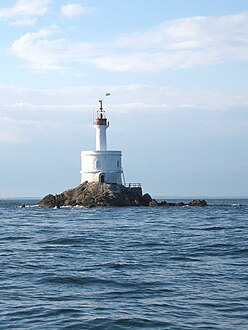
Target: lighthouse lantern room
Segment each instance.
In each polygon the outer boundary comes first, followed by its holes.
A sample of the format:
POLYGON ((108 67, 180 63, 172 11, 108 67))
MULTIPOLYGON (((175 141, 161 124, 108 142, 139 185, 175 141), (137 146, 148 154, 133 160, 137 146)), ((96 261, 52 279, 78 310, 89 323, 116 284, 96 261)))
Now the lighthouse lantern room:
MULTIPOLYGON (((97 117, 93 124, 96 131, 96 150, 86 151, 81 151, 81 183, 86 181, 91 182, 95 182, 117 184, 122 184, 122 169, 121 158, 122 154, 121 151, 107 150, 107 128, 109 127, 109 123, 105 115, 105 111, 103 108, 103 100, 99 100, 99 108, 97 112, 97 117)), ((108 92, 105 96, 111 95, 108 92)))

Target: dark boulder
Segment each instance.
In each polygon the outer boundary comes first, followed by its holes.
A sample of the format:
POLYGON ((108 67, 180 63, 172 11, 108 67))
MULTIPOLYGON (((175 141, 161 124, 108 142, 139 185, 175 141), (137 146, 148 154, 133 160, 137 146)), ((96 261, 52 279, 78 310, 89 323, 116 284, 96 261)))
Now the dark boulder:
POLYGON ((143 195, 141 199, 141 205, 144 206, 148 206, 149 204, 152 200, 151 196, 147 193, 143 195))
POLYGON ((169 203, 166 201, 162 201, 158 204, 161 206, 169 206, 169 203))
POLYGON ((149 205, 150 207, 159 206, 159 204, 154 198, 153 200, 149 202, 149 205))
POLYGON ((204 200, 193 200, 187 205, 192 206, 201 206, 199 207, 207 206, 207 202, 204 200))
POLYGON ((55 196, 51 194, 50 194, 46 196, 38 203, 39 206, 49 208, 53 208, 57 205, 56 204, 55 196))
POLYGON ((176 205, 174 206, 185 206, 186 204, 182 202, 178 202, 174 204, 176 205))

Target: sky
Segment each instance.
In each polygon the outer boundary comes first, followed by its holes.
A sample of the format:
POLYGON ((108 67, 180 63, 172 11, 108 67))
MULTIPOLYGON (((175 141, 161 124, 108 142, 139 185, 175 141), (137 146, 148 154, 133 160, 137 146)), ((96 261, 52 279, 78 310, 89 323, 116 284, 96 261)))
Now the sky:
POLYGON ((92 123, 93 113, 98 109, 98 101, 107 93, 112 94, 104 99, 104 106, 110 125, 108 132, 108 149, 122 150, 122 159, 126 182, 142 182, 143 191, 155 196, 231 197, 248 196, 248 0, 70 0, 0 0, 0 26, 1 36, 0 53, 1 63, 0 88, 0 197, 39 197, 51 193, 59 193, 80 183, 80 151, 95 149, 95 133, 92 123))

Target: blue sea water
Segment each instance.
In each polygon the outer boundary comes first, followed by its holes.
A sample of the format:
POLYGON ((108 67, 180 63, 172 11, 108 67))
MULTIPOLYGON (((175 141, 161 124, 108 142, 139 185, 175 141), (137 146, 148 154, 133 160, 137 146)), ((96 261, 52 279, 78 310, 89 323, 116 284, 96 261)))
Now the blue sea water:
POLYGON ((165 207, 95 208, 91 209, 77 208, 45 209, 33 207, 35 200, 0 200, 0 329, 7 329, 176 329, 248 329, 248 200, 228 200, 208 200, 209 206, 204 208, 192 207, 165 207), (18 208, 23 203, 31 206, 26 208, 18 208))

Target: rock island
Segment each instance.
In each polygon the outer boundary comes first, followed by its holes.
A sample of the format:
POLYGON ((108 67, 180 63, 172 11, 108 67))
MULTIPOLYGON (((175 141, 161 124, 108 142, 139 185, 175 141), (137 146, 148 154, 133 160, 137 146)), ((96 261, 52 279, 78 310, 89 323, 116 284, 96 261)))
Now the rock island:
MULTIPOLYGON (((56 195, 49 194, 39 201, 38 206, 52 208, 66 206, 81 206, 85 207, 104 206, 181 206, 185 205, 194 206, 206 206, 205 200, 195 200, 187 204, 181 203, 175 203, 159 202, 151 198, 149 194, 142 194, 141 184, 137 183, 130 183, 126 184, 122 166, 122 152, 120 151, 107 149, 107 140, 106 131, 109 126, 109 122, 106 117, 103 107, 103 99, 99 101, 99 107, 96 118, 92 123, 96 131, 96 146, 95 150, 85 151, 81 151, 81 184, 75 188, 69 189, 60 194, 56 195)), ((108 92, 105 96, 110 96, 108 92)))

